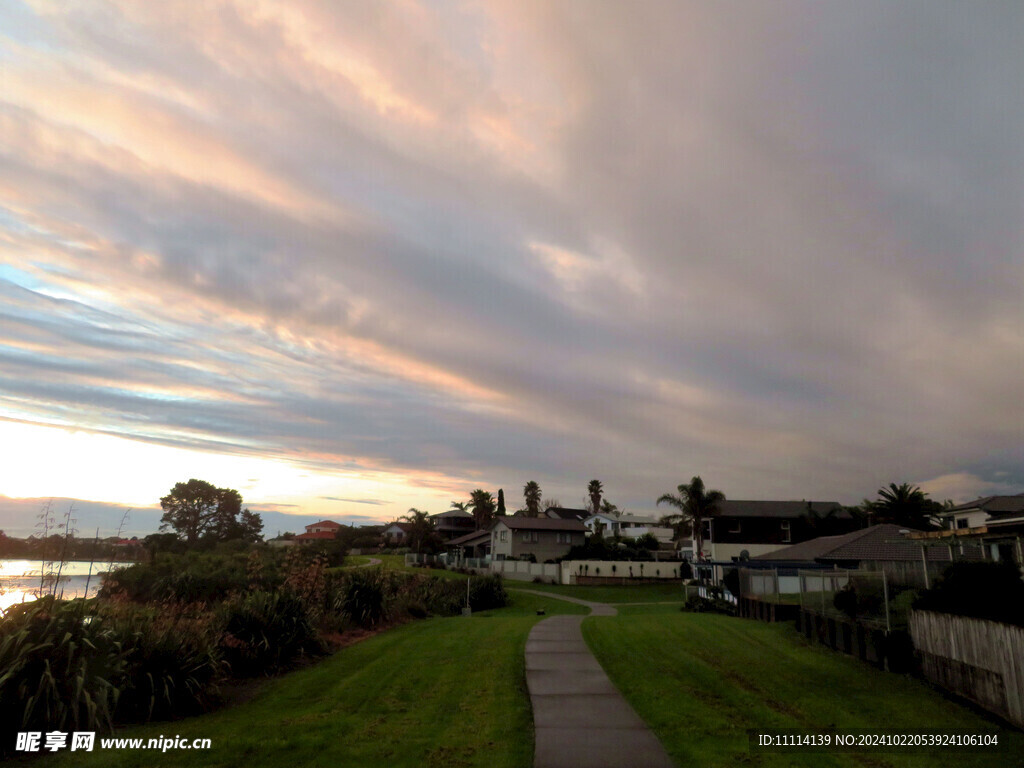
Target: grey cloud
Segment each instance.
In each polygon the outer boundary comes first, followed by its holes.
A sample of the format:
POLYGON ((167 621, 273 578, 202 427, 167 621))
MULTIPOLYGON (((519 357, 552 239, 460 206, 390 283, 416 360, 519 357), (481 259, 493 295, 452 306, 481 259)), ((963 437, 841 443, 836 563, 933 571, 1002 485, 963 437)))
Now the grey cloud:
MULTIPOLYGON (((165 21, 81 11, 57 24, 56 40, 130 74, 160 76, 214 108, 203 124, 241 154, 296 188, 351 212, 350 219, 306 219, 212 186, 151 174, 107 147, 45 161, 15 150, 0 156, 5 176, 37 193, 40 218, 82 226, 110 247, 87 261, 64 249, 63 262, 154 297, 154 307, 111 322, 79 308, 17 293, 24 305, 5 316, 4 335, 50 344, 51 354, 8 352, 0 390, 64 418, 82 409, 96 429, 141 430, 158 442, 167 428, 194 430, 240 451, 312 449, 387 465, 506 481, 506 491, 533 477, 564 499, 579 496, 573 477, 600 476, 626 507, 638 508, 697 472, 732 496, 822 497, 854 502, 896 476, 925 479, 965 471, 982 475, 1019 462, 1019 394, 1021 342, 1005 331, 1020 327, 1021 100, 1017 94, 1019 12, 997 6, 787 4, 768 7, 653 2, 640 11, 613 3, 523 8, 523 82, 546 81, 574 96, 548 146, 562 170, 544 183, 482 153, 462 129, 472 109, 511 110, 518 95, 491 78, 494 63, 386 10, 371 23, 359 7, 304 6, 325 36, 358 50, 405 94, 437 110, 451 140, 370 115, 351 84, 305 66, 275 26, 253 27, 240 15, 211 20, 210 29, 235 43, 226 61, 202 50, 201 20, 181 19, 190 35, 159 33, 165 21), (480 408, 472 396, 401 379, 319 341, 345 334, 500 393, 503 411, 480 408), (614 251, 642 278, 637 290, 613 270, 593 272, 574 294, 527 247, 532 242, 572 251, 592 266, 614 251), (198 384, 248 399, 162 402, 78 379, 119 375, 141 385, 198 384), (658 380, 708 395, 679 401, 653 388, 658 380), (193 301, 204 317, 159 302, 163 291, 193 301), (159 253, 155 269, 132 266, 133 253, 159 253), (312 344, 291 344, 282 329, 312 344), (70 381, 36 383, 58 373, 70 381)), ((55 117, 7 106, 8 123, 27 138, 55 117)), ((440 27, 486 28, 487 13, 468 19, 440 11, 440 27)), ((190 109, 154 96, 145 105, 191 121, 190 109)), ((56 237, 22 231, 21 239, 62 251, 56 237)))

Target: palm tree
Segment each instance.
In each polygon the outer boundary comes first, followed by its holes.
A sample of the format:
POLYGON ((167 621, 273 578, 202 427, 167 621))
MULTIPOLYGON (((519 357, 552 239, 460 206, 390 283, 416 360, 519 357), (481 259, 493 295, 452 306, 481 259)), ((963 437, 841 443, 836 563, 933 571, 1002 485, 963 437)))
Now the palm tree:
POLYGON ((452 501, 450 507, 450 509, 464 512, 468 512, 468 506, 466 502, 452 501))
POLYGON ((725 496, 721 491, 715 490, 706 491, 701 476, 694 476, 689 485, 682 484, 677 487, 678 495, 664 494, 656 501, 658 505, 665 503, 677 508, 679 512, 664 519, 675 519, 679 521, 687 521, 691 525, 696 544, 697 555, 700 556, 703 551, 703 521, 718 513, 721 502, 725 501, 725 496))
POLYGON ((599 480, 595 479, 589 482, 587 491, 590 498, 591 505, 590 510, 592 514, 597 514, 601 509, 601 498, 603 490, 602 484, 599 480))
POLYGON ((495 510, 495 502, 491 493, 480 489, 476 489, 471 493, 470 500, 467 506, 472 508, 477 530, 481 530, 487 527, 493 519, 495 510))
POLYGON ((410 508, 407 515, 400 517, 399 520, 410 523, 411 528, 407 533, 410 548, 414 548, 418 554, 423 547, 432 550, 436 549, 439 539, 428 513, 414 508, 410 508))
POLYGON ((531 480, 526 483, 523 490, 527 513, 527 516, 534 518, 539 517, 542 494, 539 484, 531 480))
POLYGON ((875 501, 865 500, 864 507, 872 523, 890 523, 915 528, 931 529, 939 527, 934 516, 944 509, 943 505, 929 498, 919 487, 904 483, 898 486, 894 483, 890 483, 889 487, 877 490, 879 499, 875 501))

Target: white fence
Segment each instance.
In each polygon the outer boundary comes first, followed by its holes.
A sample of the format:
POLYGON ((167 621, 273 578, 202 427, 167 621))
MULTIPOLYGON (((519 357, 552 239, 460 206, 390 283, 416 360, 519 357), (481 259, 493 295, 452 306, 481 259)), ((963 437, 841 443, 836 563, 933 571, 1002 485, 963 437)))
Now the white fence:
POLYGON ((490 566, 491 572, 499 574, 504 578, 523 581, 532 581, 538 577, 546 582, 559 581, 561 577, 559 564, 551 564, 533 563, 524 561, 502 560, 504 561, 491 561, 490 566))

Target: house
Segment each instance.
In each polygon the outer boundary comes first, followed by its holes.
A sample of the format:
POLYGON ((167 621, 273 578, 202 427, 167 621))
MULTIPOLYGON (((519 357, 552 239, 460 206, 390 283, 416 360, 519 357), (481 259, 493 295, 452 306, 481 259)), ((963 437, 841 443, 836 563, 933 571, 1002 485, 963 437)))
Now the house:
POLYGON ((329 520, 322 520, 315 523, 305 526, 306 532, 295 536, 295 540, 301 542, 320 540, 333 540, 336 536, 338 530, 342 527, 339 523, 329 520))
POLYGON ((943 520, 945 528, 954 529, 977 528, 992 522, 998 523, 1015 517, 1024 518, 1024 494, 1008 496, 989 496, 955 506, 938 514, 939 518, 943 520))
POLYGON ((394 522, 385 528, 382 534, 382 538, 386 545, 394 546, 403 544, 406 540, 410 531, 412 530, 412 524, 403 522, 394 522))
MULTIPOLYGON (((954 558, 947 548, 925 547, 911 536, 922 532, 887 523, 872 526, 841 535, 819 537, 751 558, 752 562, 768 562, 780 567, 793 566, 797 567, 812 563, 838 568, 850 569, 881 570, 885 564, 898 562, 921 563, 950 563, 954 558)), ((976 547, 961 556, 965 559, 980 559, 980 553, 976 547)), ((962 559, 958 551, 956 559, 962 559)))
POLYGON ((606 513, 596 513, 588 516, 582 521, 588 530, 588 535, 594 533, 598 533, 604 536, 612 536, 619 535, 620 522, 618 516, 606 513))
POLYGON ((555 519, 551 518, 530 518, 523 516, 499 517, 490 528, 492 557, 497 560, 534 556, 538 562, 557 559, 567 554, 571 547, 585 544, 586 528, 580 520, 555 519))
POLYGON ((476 521, 472 514, 459 510, 450 510, 445 512, 433 515, 429 517, 435 529, 442 539, 450 541, 476 531, 476 521))
POLYGON ((491 530, 482 530, 473 532, 449 541, 446 546, 449 552, 453 553, 459 558, 469 558, 480 559, 488 557, 491 551, 491 530))
POLYGON ((844 533, 857 529, 858 523, 838 502, 798 501, 761 501, 727 500, 720 503, 718 514, 703 521, 704 557, 714 561, 727 561, 740 558, 743 553, 750 557, 768 553, 784 547, 818 537, 826 524, 830 533, 844 533))

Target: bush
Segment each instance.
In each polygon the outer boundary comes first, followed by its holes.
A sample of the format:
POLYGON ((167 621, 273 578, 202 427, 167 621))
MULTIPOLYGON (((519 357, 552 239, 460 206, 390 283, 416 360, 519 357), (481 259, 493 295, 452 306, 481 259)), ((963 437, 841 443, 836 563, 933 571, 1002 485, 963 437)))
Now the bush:
POLYGON ((940 612, 1024 626, 1024 582, 1017 567, 1013 563, 995 562, 958 562, 952 564, 946 569, 933 588, 922 593, 914 603, 914 609, 940 612))
POLYGON ((198 713, 205 710, 216 700, 218 692, 216 682, 224 674, 224 665, 217 645, 219 629, 202 607, 191 608, 177 605, 164 605, 156 609, 119 605, 105 608, 109 623, 125 651, 126 666, 115 718, 120 722, 159 719, 198 713))
POLYGON ((473 611, 480 611, 503 607, 510 603, 500 575, 494 574, 481 577, 470 578, 470 594, 469 598, 470 606, 473 611))
POLYGON ((304 605, 298 597, 289 592, 269 592, 259 591, 240 596, 235 596, 226 601, 221 608, 224 630, 220 643, 223 655, 233 675, 243 677, 282 669, 303 653, 315 653, 322 650, 304 605))
POLYGON ((60 603, 51 598, 43 598, 32 603, 11 608, 0 622, 0 753, 13 748, 17 731, 42 731, 109 730, 120 691, 116 684, 125 677, 127 652, 103 619, 84 617, 82 603, 60 603))
POLYGON ((387 619, 389 614, 389 597, 393 596, 396 590, 389 589, 388 577, 385 571, 376 569, 369 569, 361 571, 355 571, 347 575, 344 581, 339 587, 334 606, 336 611, 345 615, 351 620, 362 627, 373 627, 387 619))

